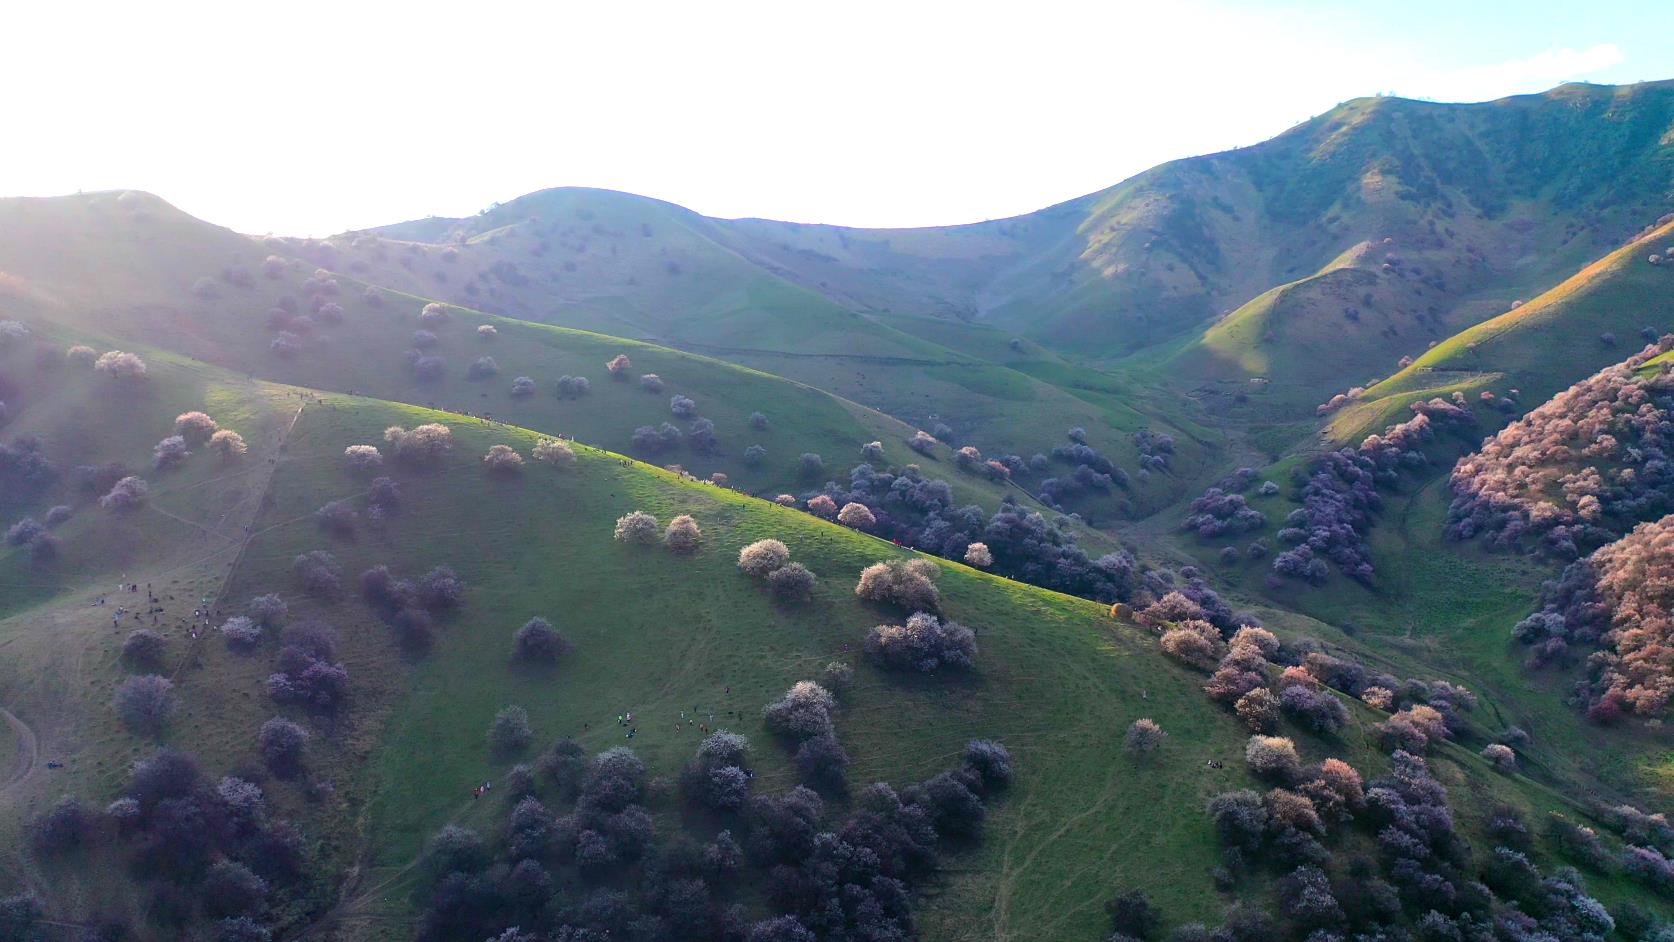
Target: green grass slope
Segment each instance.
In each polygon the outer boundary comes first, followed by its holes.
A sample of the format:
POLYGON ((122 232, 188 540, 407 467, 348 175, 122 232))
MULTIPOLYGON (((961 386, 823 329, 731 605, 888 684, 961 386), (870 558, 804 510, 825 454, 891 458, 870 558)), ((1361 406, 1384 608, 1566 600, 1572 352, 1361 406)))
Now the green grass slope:
POLYGON ((1651 264, 1649 258, 1674 244, 1674 222, 1665 222, 1593 262, 1552 289, 1493 318, 1450 337, 1380 383, 1368 388, 1362 400, 1331 419, 1332 437, 1347 441, 1382 421, 1384 416, 1427 390, 1440 387, 1468 392, 1520 390, 1519 402, 1529 408, 1583 378, 1639 349, 1646 341, 1640 332, 1648 328, 1658 335, 1674 328, 1668 305, 1674 294, 1674 265, 1651 264), (1605 343, 1604 335, 1613 335, 1615 343, 1605 343))

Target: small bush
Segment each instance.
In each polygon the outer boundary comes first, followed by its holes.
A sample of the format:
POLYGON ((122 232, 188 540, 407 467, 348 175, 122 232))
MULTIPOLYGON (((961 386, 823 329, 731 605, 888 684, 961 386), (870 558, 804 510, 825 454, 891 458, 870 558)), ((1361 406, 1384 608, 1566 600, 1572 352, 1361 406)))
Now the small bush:
POLYGON ((985 543, 974 542, 968 545, 964 558, 966 564, 979 568, 987 568, 993 565, 993 557, 989 548, 985 543))
POLYGON ((191 453, 184 438, 178 435, 163 438, 153 448, 153 466, 155 470, 163 471, 175 469, 182 465, 191 453))
POLYGON ((228 429, 220 429, 212 434, 207 442, 210 450, 220 457, 223 463, 230 463, 247 454, 248 446, 245 440, 238 432, 228 429))
POLYGON ((521 663, 548 665, 556 663, 560 656, 570 650, 572 644, 545 618, 535 617, 526 622, 515 634, 513 658, 521 663))
POLYGON ((788 563, 790 559, 789 549, 781 541, 773 539, 764 539, 748 545, 741 550, 738 559, 738 568, 748 575, 759 578, 765 577, 788 563))
POLYGON ((688 553, 696 550, 702 539, 701 529, 695 519, 689 515, 679 515, 670 522, 663 536, 663 543, 672 551, 680 553, 688 553))
POLYGON ((483 466, 491 473, 508 476, 517 474, 521 471, 524 463, 523 457, 508 445, 496 444, 491 447, 482 459, 483 466))
POLYGON ((234 616, 222 624, 219 629, 229 649, 241 652, 248 652, 260 645, 264 635, 263 629, 253 618, 242 616, 234 616))
POLYGON ((495 753, 503 756, 523 752, 534 739, 527 712, 521 707, 513 705, 501 709, 496 715, 489 728, 488 741, 495 753))
POLYGON ((378 448, 368 444, 349 445, 345 450, 344 455, 347 463, 351 469, 357 472, 369 472, 381 469, 383 462, 383 457, 378 448))
POLYGON ((165 641, 161 635, 148 629, 138 629, 128 635, 122 647, 122 659, 132 666, 154 670, 161 667, 164 659, 165 641))
POLYGON ((174 421, 174 433, 180 436, 190 445, 202 445, 218 430, 218 423, 208 415, 200 411, 193 411, 179 414, 174 421))
POLYGON ((1128 728, 1124 737, 1123 749, 1131 755, 1144 756, 1156 752, 1163 744, 1168 734, 1151 718, 1141 718, 1134 721, 1128 728))
POLYGON ((177 709, 173 682, 155 673, 130 677, 117 689, 113 705, 123 723, 132 731, 141 735, 156 736, 160 735, 177 709))
POLYGON ((304 755, 309 734, 300 725, 281 717, 273 717, 261 725, 258 737, 260 751, 266 766, 271 773, 280 778, 291 778, 301 773, 303 767, 304 755))
POLYGON ((573 469, 577 463, 577 458, 570 446, 561 441, 543 438, 538 441, 533 451, 533 456, 537 461, 559 470, 573 469))
POLYGON ((615 526, 614 539, 619 542, 642 545, 653 545, 658 539, 659 524, 655 517, 643 511, 634 511, 618 519, 615 526))
POLYGON ((96 371, 117 380, 137 380, 147 376, 148 368, 145 362, 137 355, 123 351, 113 350, 100 355, 94 364, 96 371))
POLYGON ((1291 782, 1300 775, 1301 761, 1293 742, 1286 737, 1255 735, 1250 738, 1246 746, 1245 755, 1246 762, 1251 772, 1259 777, 1281 782, 1291 782))
POLYGON ((1517 765, 1515 752, 1511 747, 1496 743, 1485 746, 1481 752, 1482 757, 1491 763, 1497 771, 1504 773, 1510 773, 1516 770, 1517 765))
POLYGON ((768 574, 767 582, 772 595, 782 601, 789 602, 803 602, 810 598, 817 583, 817 576, 800 562, 790 562, 768 574))
POLYGON ((288 607, 281 597, 275 594, 264 594, 252 598, 247 606, 247 613, 256 624, 269 628, 278 628, 288 619, 288 607))

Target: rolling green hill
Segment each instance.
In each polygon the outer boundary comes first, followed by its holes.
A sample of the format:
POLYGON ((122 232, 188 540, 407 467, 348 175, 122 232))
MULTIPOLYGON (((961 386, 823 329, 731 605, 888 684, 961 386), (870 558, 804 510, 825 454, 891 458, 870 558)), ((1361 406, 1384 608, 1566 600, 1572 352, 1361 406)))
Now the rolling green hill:
MULTIPOLYGON (((61 368, 31 382, 37 393, 7 433, 38 434, 54 463, 117 459, 139 468, 174 410, 198 405, 247 435, 251 452, 230 465, 199 452, 179 471, 152 472, 149 503, 123 517, 50 487, 23 504, 32 513, 67 497, 76 505, 57 563, 31 562, 21 549, 0 553, 0 581, 10 587, 0 631, 8 656, 3 705, 37 741, 25 769, 0 791, 0 823, 10 834, 66 791, 100 802, 115 796, 127 764, 146 747, 114 720, 107 699, 126 669, 118 653, 127 628, 109 624, 118 579, 159 593, 166 670, 182 705, 161 741, 195 752, 213 775, 255 763, 255 728, 278 711, 308 724, 309 787, 274 779, 266 784, 270 813, 299 823, 318 880, 276 916, 296 928, 324 917, 355 938, 405 937, 417 913, 406 892, 421 880, 412 865, 424 836, 449 821, 493 832, 504 805, 469 798, 471 785, 504 776, 512 760, 493 757, 483 738, 490 717, 508 703, 527 708, 539 743, 570 735, 591 750, 624 744, 612 716, 629 710, 641 718, 633 746, 657 774, 673 776, 701 737, 675 722, 680 711, 739 712, 731 726, 751 737, 759 792, 786 788, 795 780, 784 751, 762 724, 759 707, 836 659, 859 672, 837 715, 837 731, 854 760, 850 781, 911 779, 942 768, 971 737, 997 738, 1013 751, 1018 780, 992 807, 985 840, 951 854, 918 915, 927 938, 1088 939, 1102 933, 1101 903, 1117 889, 1145 888, 1172 922, 1216 918, 1225 901, 1209 879, 1216 843, 1202 803, 1215 792, 1251 784, 1239 760, 1245 731, 1197 690, 1201 676, 1164 658, 1148 630, 1111 620, 1104 608, 944 563, 938 567, 945 614, 978 630, 978 667, 967 677, 916 680, 873 669, 858 654, 865 628, 900 614, 856 599, 850 585, 862 566, 906 554, 897 547, 792 511, 578 445, 579 466, 565 472, 532 463, 512 478, 487 473, 478 457, 494 444, 531 452, 537 433, 421 408, 254 382, 146 348, 149 376, 126 387, 84 369, 61 368), (276 644, 244 656, 227 650, 213 631, 192 637, 190 606, 236 611, 248 597, 269 591, 290 600, 292 621, 316 618, 333 625, 349 679, 349 709, 332 723, 270 703, 261 690, 276 644), (450 564, 469 585, 459 612, 441 617, 429 652, 404 656, 390 629, 354 594, 330 604, 309 597, 291 570, 296 554, 326 548, 349 576, 377 563, 407 575, 450 564), (378 440, 384 427, 438 421, 452 427, 454 448, 432 467, 388 466, 401 488, 400 510, 346 538, 321 531, 313 511, 329 499, 362 500, 366 481, 343 464, 344 446, 378 440), (734 566, 742 544, 775 536, 821 577, 811 602, 779 605, 734 566), (612 520, 631 509, 695 516, 704 533, 692 555, 611 542, 612 520), (528 673, 508 665, 514 629, 534 614, 550 617, 576 645, 552 673, 528 673), (1120 730, 1138 716, 1154 716, 1171 735, 1161 753, 1144 762, 1122 754, 1120 730)), ((142 922, 148 898, 122 875, 120 845, 101 844, 55 863, 9 856, 2 871, 39 887, 54 918, 73 925, 98 915, 142 922)), ((1509 801, 1536 815, 1574 810, 1527 779, 1493 777, 1479 759, 1449 746, 1435 760, 1467 832, 1481 835, 1490 804, 1509 801)), ((1341 740, 1296 733, 1308 755, 1339 754, 1374 775, 1383 761, 1365 737, 1375 714, 1361 706, 1341 740)), ((667 796, 650 800, 659 832, 705 831, 667 796)), ((1613 902, 1633 893, 1627 884, 1604 878, 1593 889, 1613 902)), ((36 336, 58 344, 73 339, 48 326, 36 336)))

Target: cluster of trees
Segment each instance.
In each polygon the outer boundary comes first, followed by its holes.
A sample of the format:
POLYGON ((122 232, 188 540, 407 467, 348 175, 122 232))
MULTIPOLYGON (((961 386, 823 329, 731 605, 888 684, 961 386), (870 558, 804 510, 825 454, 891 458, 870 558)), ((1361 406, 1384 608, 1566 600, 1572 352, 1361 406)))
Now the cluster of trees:
POLYGON ((927 611, 919 611, 909 616, 904 625, 877 625, 869 631, 863 644, 866 657, 882 668, 932 673, 942 670, 968 670, 974 668, 977 649, 974 631, 952 620, 944 620, 927 611))
POLYGON ((837 707, 836 697, 824 687, 810 679, 793 684, 781 699, 766 706, 763 711, 764 723, 771 731, 794 747, 794 762, 803 781, 808 786, 829 794, 843 794, 846 789, 845 777, 850 760, 837 739, 834 718, 837 707))
POLYGON ((1248 790, 1216 795, 1207 808, 1225 847, 1226 861, 1216 875, 1230 884, 1257 859, 1282 874, 1277 888, 1287 916, 1283 929, 1270 918, 1244 911, 1228 922, 1242 924, 1229 938, 1280 939, 1406 938, 1439 939, 1491 939, 1533 942, 1556 939, 1603 942, 1614 929, 1614 920, 1601 904, 1586 894, 1579 873, 1562 867, 1544 878, 1528 857, 1530 835, 1518 812, 1506 806, 1495 812, 1487 828, 1498 845, 1480 871, 1472 862, 1469 848, 1455 827, 1445 791, 1421 757, 1398 750, 1392 755, 1390 774, 1363 787, 1359 773, 1341 760, 1329 759, 1310 771, 1302 766, 1289 741, 1254 736, 1247 752, 1252 771, 1279 784, 1264 795, 1248 790), (1350 822, 1373 835, 1382 865, 1381 875, 1362 857, 1338 865, 1324 842, 1350 822))
POLYGON ((1251 616, 1230 614, 1215 598, 1208 606, 1180 591, 1172 591, 1138 613, 1137 620, 1160 633, 1160 645, 1168 655, 1212 675, 1203 689, 1214 701, 1231 709, 1255 733, 1273 733, 1284 716, 1316 734, 1336 734, 1350 719, 1346 705, 1325 689, 1335 690, 1383 711, 1397 711, 1375 731, 1381 742, 1421 754, 1434 742, 1455 736, 1478 701, 1469 690, 1445 681, 1402 680, 1319 650, 1310 642, 1288 647, 1266 629, 1246 623, 1251 616))
POLYGON ((561 740, 531 769, 520 766, 506 778, 512 806, 502 831, 491 840, 455 825, 434 835, 424 857, 429 903, 421 939, 463 938, 523 942, 677 938, 699 942, 809 942, 821 938, 896 940, 912 937, 911 889, 935 870, 940 844, 952 836, 968 841, 979 834, 987 800, 1010 782, 1011 756, 997 742, 971 742, 959 767, 899 790, 879 782, 864 789, 841 815, 832 814, 818 792, 801 785, 781 795, 753 794, 746 740, 723 731, 707 736, 678 780, 686 800, 706 811, 709 838, 657 834, 646 806, 652 794, 645 766, 629 749, 611 749, 587 761, 579 745, 561 740), (773 916, 752 921, 744 907, 744 885, 759 886, 773 916))
POLYGON ((384 432, 384 439, 396 460, 416 466, 431 466, 437 463, 452 450, 453 438, 450 427, 438 423, 427 423, 408 430, 397 426, 391 426, 384 432))
POLYGON ((1253 468, 1241 468, 1208 489, 1190 504, 1183 526, 1205 539, 1261 529, 1268 525, 1265 515, 1249 506, 1244 493, 1258 476, 1253 468))
POLYGON ((384 564, 366 569, 360 576, 360 588, 363 597, 395 632, 399 643, 411 651, 425 651, 433 641, 435 617, 458 609, 464 602, 466 583, 448 566, 436 566, 417 579, 400 579, 384 564))
POLYGON ((1402 470, 1423 467, 1429 460, 1422 448, 1434 438, 1438 427, 1464 432, 1474 425, 1474 416, 1466 407, 1461 393, 1455 402, 1438 398, 1411 403, 1414 418, 1390 426, 1382 433, 1368 436, 1357 448, 1344 448, 1319 457, 1303 472, 1302 507, 1290 514, 1276 536, 1280 542, 1293 547, 1276 555, 1271 568, 1278 577, 1304 580, 1318 586, 1329 578, 1331 562, 1356 581, 1368 582, 1375 572, 1365 538, 1381 505, 1378 488, 1398 485, 1402 470))
MULTIPOLYGON (((27 494, 43 489, 58 479, 60 470, 46 455, 42 441, 37 436, 19 436, 9 443, 0 442, 0 485, 4 485, 9 492, 27 494)), ((111 479, 102 487, 89 475, 88 486, 83 489, 95 494, 103 493, 120 478, 128 474, 124 467, 123 473, 111 479)), ((73 480, 79 484, 82 479, 79 474, 73 480)), ((96 470, 90 467, 89 472, 96 470)))
POLYGON ((266 680, 267 693, 277 703, 299 706, 325 716, 334 716, 346 707, 349 695, 349 675, 343 664, 336 659, 336 632, 324 622, 309 620, 285 625, 281 633, 281 646, 274 671, 266 680))
POLYGON ((1574 699, 1595 721, 1608 722, 1626 713, 1651 719, 1665 713, 1674 688, 1674 575, 1674 518, 1674 514, 1639 526, 1625 536, 1568 565, 1560 578, 1543 587, 1541 610, 1520 621, 1513 630, 1514 638, 1531 648, 1530 667, 1571 661, 1571 645, 1600 649, 1587 658, 1588 674, 1577 686, 1574 699))
POLYGON ((615 526, 614 539, 619 542, 640 545, 652 545, 660 541, 670 550, 677 553, 687 553, 695 551, 702 541, 701 527, 691 515, 679 515, 672 520, 659 536, 659 525, 655 516, 643 511, 634 511, 618 519, 615 526))
POLYGON ((749 544, 739 552, 738 568, 747 575, 765 581, 773 597, 789 602, 807 601, 817 584, 817 576, 804 565, 791 560, 789 551, 783 542, 775 539, 765 539, 749 544))
MULTIPOLYGON (((1116 466, 1112 460, 1087 443, 1085 429, 1077 427, 1068 430, 1069 443, 1053 447, 1050 459, 1074 466, 1069 476, 1046 477, 1037 488, 1037 499, 1050 508, 1062 512, 1064 502, 1089 492, 1105 493, 1116 487, 1126 490, 1131 486, 1131 480, 1126 472, 1116 466)), ((1038 454, 1031 458, 1029 465, 1033 470, 1043 473, 1050 469, 1050 463, 1038 454)))
POLYGON ((1155 470, 1165 470, 1175 450, 1175 441, 1172 436, 1147 429, 1141 429, 1131 434, 1131 439, 1140 457, 1140 470, 1145 474, 1155 470))
POLYGON ((5 545, 27 548, 33 562, 39 564, 51 563, 58 558, 61 547, 61 540, 50 529, 68 521, 75 511, 68 505, 54 505, 40 521, 31 516, 25 516, 6 529, 4 539, 5 545))
POLYGON ((1480 450, 1459 460, 1450 478, 1455 497, 1450 507, 1446 533, 1452 540, 1482 537, 1492 546, 1506 548, 1532 547, 1559 558, 1572 559, 1619 536, 1637 522, 1674 511, 1674 461, 1669 460, 1674 443, 1673 382, 1665 370, 1640 375, 1644 362, 1674 347, 1674 335, 1668 335, 1619 364, 1607 368, 1563 391, 1482 443, 1480 450))
POLYGON ((918 465, 908 465, 896 471, 880 470, 867 461, 852 469, 847 485, 828 481, 822 490, 804 496, 804 505, 817 515, 828 516, 851 504, 861 504, 873 516, 868 532, 947 559, 964 559, 973 543, 983 543, 991 562, 986 567, 999 574, 1046 588, 1107 602, 1129 599, 1136 590, 1137 564, 1128 553, 1115 553, 1093 560, 1064 529, 1069 520, 1049 521, 1039 513, 1021 508, 1009 494, 991 516, 978 505, 955 506, 951 486, 944 481, 926 478, 918 465))
MULTIPOLYGON (((98 854, 125 850, 130 859, 126 869, 138 879, 145 895, 143 908, 155 931, 183 938, 195 922, 207 923, 212 938, 242 942, 267 942, 272 932, 263 921, 308 891, 306 848, 299 830, 272 812, 258 772, 245 770, 212 782, 192 756, 172 749, 161 749, 135 762, 119 797, 100 811, 75 798, 64 798, 28 826, 28 845, 37 858, 93 869, 98 854)), ((21 898, 0 903, 0 931, 7 938, 34 939, 34 925, 42 924, 43 912, 37 901, 21 898)), ((135 929, 120 919, 108 919, 86 938, 113 939, 127 938, 135 929)))

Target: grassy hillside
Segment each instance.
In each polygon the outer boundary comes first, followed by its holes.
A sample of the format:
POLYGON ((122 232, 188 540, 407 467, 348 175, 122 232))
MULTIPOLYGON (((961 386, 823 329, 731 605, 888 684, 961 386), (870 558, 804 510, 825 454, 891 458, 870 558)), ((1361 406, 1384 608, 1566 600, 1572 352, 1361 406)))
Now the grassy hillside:
MULTIPOLYGON (((537 433, 404 405, 274 387, 148 351, 152 371, 137 394, 115 395, 100 375, 56 375, 7 431, 40 434, 54 462, 121 459, 138 466, 172 410, 198 405, 247 433, 253 450, 230 470, 199 453, 180 471, 154 473, 151 503, 126 519, 83 504, 65 528, 61 576, 48 580, 15 549, 0 556, 7 602, 0 638, 9 653, 0 702, 37 736, 42 763, 0 792, 9 834, 66 790, 105 801, 143 745, 114 721, 106 701, 125 669, 117 655, 123 633, 94 602, 122 578, 161 591, 167 664, 182 706, 163 741, 195 751, 214 773, 254 762, 254 729, 277 711, 308 723, 311 789, 273 779, 266 785, 273 812, 301 822, 324 881, 288 915, 299 922, 325 907, 352 937, 404 937, 414 913, 406 901, 419 842, 449 820, 492 831, 502 806, 469 798, 469 787, 503 775, 512 760, 492 757, 483 736, 492 713, 510 703, 528 709, 540 743, 572 735, 591 749, 624 744, 613 716, 631 709, 641 720, 633 746, 658 774, 673 776, 700 736, 675 724, 681 710, 708 713, 752 738, 760 792, 792 784, 785 751, 761 725, 760 706, 834 659, 853 664, 859 676, 837 717, 838 734, 855 760, 849 781, 906 780, 943 768, 970 737, 996 737, 1013 750, 1019 778, 992 810, 985 840, 950 857, 920 911, 926 938, 1097 938, 1105 924, 1100 905, 1116 889, 1145 888, 1172 921, 1215 918, 1225 901, 1208 879, 1216 842, 1201 807, 1210 794, 1250 783, 1239 760, 1246 733, 1202 696, 1201 676, 1164 659, 1148 631, 1110 620, 1104 608, 941 563, 945 614, 978 630, 978 667, 970 676, 925 680, 878 672, 857 655, 865 629, 900 614, 859 601, 850 589, 860 568, 902 550, 808 516, 578 445, 579 467, 566 472, 531 463, 515 478, 488 475, 478 457, 495 443, 530 453, 537 433), (203 602, 234 611, 249 595, 277 591, 292 603, 292 620, 315 617, 334 625, 350 680, 350 710, 331 724, 271 704, 260 690, 276 648, 271 641, 252 656, 229 653, 213 632, 193 640, 186 610, 203 602), (348 577, 379 562, 404 575, 451 564, 470 585, 460 611, 439 621, 434 647, 421 656, 403 655, 391 632, 355 594, 332 605, 309 599, 290 570, 293 556, 320 547, 335 553, 348 577), (390 468, 403 492, 400 510, 380 529, 362 523, 352 540, 323 533, 312 512, 329 499, 360 500, 366 481, 343 466, 345 445, 376 440, 388 424, 448 423, 456 444, 439 466, 390 468), (734 567, 738 548, 767 535, 782 539, 821 579, 810 603, 780 606, 734 567), (631 509, 696 516, 705 538, 693 555, 611 542, 613 519, 631 509), (532 615, 549 616, 577 645, 553 673, 527 673, 508 664, 512 632, 532 615), (1172 735, 1160 755, 1142 762, 1121 753, 1120 731, 1137 716, 1154 716, 1172 735)), ((8 857, 4 872, 42 888, 54 918, 75 923, 94 913, 137 916, 144 903, 101 849, 95 867, 8 857)), ((1531 782, 1489 777, 1479 759, 1449 750, 1437 762, 1468 832, 1477 833, 1489 802, 1511 800, 1538 816, 1563 804, 1531 782)), ((1375 715, 1359 707, 1351 734, 1336 742, 1296 734, 1309 755, 1342 754, 1372 775, 1382 763, 1363 736, 1375 715)), ((671 797, 652 800, 659 830, 702 829, 671 797)), ((65 496, 49 490, 23 508, 33 513, 65 496)), ((1606 880, 1596 891, 1612 899, 1628 890, 1606 880)))
MULTIPOLYGON (((973 444, 988 453, 1047 453, 1072 425, 1098 429, 1096 445, 1131 467, 1136 456, 1126 435, 1146 426, 1178 434, 1175 410, 1166 404, 1090 402, 1079 394, 1078 384, 1017 367, 1008 351, 1016 335, 939 316, 892 317, 888 304, 844 293, 856 274, 797 280, 793 262, 773 255, 767 230, 782 226, 817 240, 818 247, 796 249, 797 259, 821 258, 838 267, 870 265, 865 239, 876 236, 890 246, 923 244, 913 263, 928 267, 927 279, 947 266, 935 252, 952 250, 968 263, 1010 239, 958 229, 865 234, 825 227, 711 220, 662 202, 606 191, 562 188, 522 197, 455 225, 432 243, 393 241, 389 237, 424 233, 405 227, 337 238, 321 246, 298 244, 292 249, 357 278, 516 317, 629 336, 712 355, 809 384, 925 427, 946 423, 958 432, 954 445, 973 444), (824 256, 826 238, 840 240, 846 248, 824 256), (936 249, 948 231, 958 248, 936 249)), ((1177 500, 1190 486, 1161 478, 1141 488, 1134 502, 1145 509, 1177 500)))
POLYGON ((0 242, 0 295, 17 317, 45 319, 118 338, 164 345, 228 369, 301 385, 361 393, 480 414, 628 452, 634 428, 671 421, 690 428, 669 411, 673 394, 694 398, 699 416, 714 422, 718 446, 701 453, 686 444, 649 457, 657 463, 679 463, 700 476, 723 470, 736 485, 756 493, 803 492, 833 478, 845 481, 865 442, 881 441, 890 464, 926 463, 929 474, 949 479, 959 501, 994 508, 1006 489, 952 467, 947 446, 931 461, 904 446, 914 427, 814 388, 718 360, 633 341, 496 317, 457 307, 427 352, 445 358, 443 378, 421 382, 406 359, 425 299, 365 287, 344 277, 330 298, 342 309, 340 322, 317 318, 293 357, 275 356, 270 343, 279 330, 266 320, 283 298, 302 299, 313 269, 293 260, 273 279, 257 273, 248 289, 227 284, 218 277, 222 265, 258 270, 262 247, 162 208, 133 212, 107 196, 82 200, 14 201, 1 208, 20 224, 7 231, 31 236, 0 242), (563 374, 590 378, 590 392, 575 399, 559 399, 554 384, 563 374), (629 355, 633 366, 624 380, 611 380, 604 364, 619 353, 629 355), (466 376, 475 358, 492 356, 499 372, 477 381, 466 376), (799 455, 822 454, 827 470, 817 477, 799 473, 799 455), (70 251, 101 276, 89 280, 61 261, 70 251), (532 396, 514 396, 511 381, 522 375, 538 381, 532 396), (204 276, 215 282, 215 297, 198 297, 191 289, 204 276), (662 377, 663 391, 647 392, 638 379, 649 372, 662 377), (759 464, 745 463, 744 451, 759 444, 768 452, 759 464), (758 410, 769 418, 768 429, 753 428, 749 417, 758 410), (485 339, 476 328, 492 326, 497 335, 485 339))
POLYGON ((1649 228, 1632 241, 1599 258, 1548 291, 1445 340, 1385 380, 1367 389, 1361 401, 1332 419, 1332 435, 1346 441, 1378 423, 1394 402, 1408 402, 1423 390, 1439 387, 1457 388, 1472 396, 1486 389, 1502 394, 1512 389, 1520 390, 1519 402, 1529 409, 1583 377, 1617 361, 1674 326, 1668 317, 1668 300, 1674 289, 1674 267, 1650 263, 1649 256, 1662 253, 1674 236, 1673 221, 1649 228))

